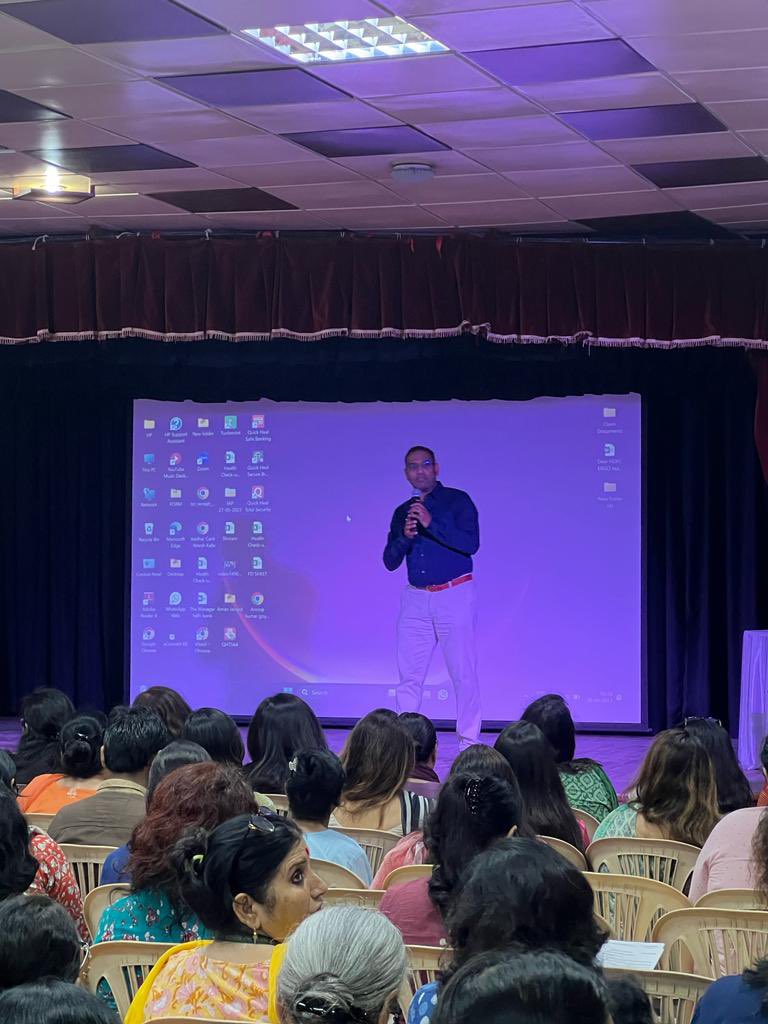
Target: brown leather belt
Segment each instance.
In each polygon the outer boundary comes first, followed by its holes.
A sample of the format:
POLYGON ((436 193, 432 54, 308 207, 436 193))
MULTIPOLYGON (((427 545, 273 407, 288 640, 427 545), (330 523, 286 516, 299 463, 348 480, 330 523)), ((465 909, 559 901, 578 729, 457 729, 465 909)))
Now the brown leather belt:
POLYGON ((431 585, 421 588, 416 588, 425 590, 429 592, 438 592, 458 586, 473 579, 473 573, 469 573, 442 584, 431 585))

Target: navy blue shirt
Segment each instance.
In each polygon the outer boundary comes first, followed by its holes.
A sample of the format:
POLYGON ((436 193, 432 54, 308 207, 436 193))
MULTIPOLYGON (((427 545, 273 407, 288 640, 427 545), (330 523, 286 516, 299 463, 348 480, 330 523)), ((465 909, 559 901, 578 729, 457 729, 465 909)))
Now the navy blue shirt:
POLYGON ((749 986, 741 976, 727 976, 714 981, 698 1003, 693 1019, 693 1024, 747 1024, 765 1020, 761 1012, 761 1004, 766 995, 765 988, 749 986))
POLYGON ((393 514, 383 560, 387 569, 394 572, 406 558, 409 584, 418 587, 441 584, 471 572, 473 567, 472 558, 479 548, 479 530, 477 509, 466 492, 444 486, 439 481, 423 502, 432 517, 429 529, 418 526, 418 535, 410 540, 404 534, 406 515, 412 503, 412 498, 398 506, 393 514))

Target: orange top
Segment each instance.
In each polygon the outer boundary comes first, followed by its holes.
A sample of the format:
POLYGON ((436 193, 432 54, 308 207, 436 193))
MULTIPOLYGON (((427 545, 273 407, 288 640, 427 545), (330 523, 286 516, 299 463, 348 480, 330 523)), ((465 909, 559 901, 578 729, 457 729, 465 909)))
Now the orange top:
POLYGON ((55 814, 63 807, 94 795, 96 788, 78 786, 76 783, 69 787, 59 785, 60 781, 66 777, 62 774, 41 774, 28 783, 18 798, 19 807, 24 812, 55 814))

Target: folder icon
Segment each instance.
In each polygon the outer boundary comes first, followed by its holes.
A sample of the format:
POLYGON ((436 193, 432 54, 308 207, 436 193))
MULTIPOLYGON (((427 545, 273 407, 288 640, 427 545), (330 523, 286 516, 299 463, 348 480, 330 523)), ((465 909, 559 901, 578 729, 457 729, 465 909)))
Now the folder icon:
POLYGON ((614 493, 617 491, 617 487, 616 483, 610 482, 604 482, 603 489, 604 493, 614 493))
POLYGON ((171 488, 170 495, 171 499, 180 499, 182 496, 182 492, 180 488, 171 488))
POLYGON ((143 422, 144 429, 148 430, 155 429, 156 423, 155 419, 144 419, 144 424, 143 422))
POLYGON ((209 419, 206 417, 198 417, 197 424, 198 428, 209 428, 209 419))
POLYGON ((232 593, 225 593, 224 598, 224 602, 227 604, 236 604, 236 595, 232 593))
POLYGON ((228 498, 232 498, 236 497, 236 488, 226 487, 224 491, 224 496, 228 498))
POLYGON ((181 559, 175 558, 170 558, 170 569, 180 569, 182 564, 181 559))

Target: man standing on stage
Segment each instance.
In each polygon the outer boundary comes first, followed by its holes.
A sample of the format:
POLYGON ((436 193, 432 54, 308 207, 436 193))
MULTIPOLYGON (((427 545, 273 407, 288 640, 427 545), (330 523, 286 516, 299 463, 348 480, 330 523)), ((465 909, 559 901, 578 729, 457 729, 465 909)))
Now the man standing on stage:
POLYGON ((421 703, 423 685, 435 647, 439 643, 454 687, 457 711, 457 731, 460 749, 477 741, 482 723, 476 664, 475 637, 476 599, 472 570, 472 557, 480 547, 477 509, 466 492, 443 486, 438 480, 439 468, 433 450, 416 445, 405 455, 405 474, 414 491, 413 497, 395 509, 383 558, 386 568, 394 572, 406 558, 409 584, 403 591, 397 629, 397 652, 400 683, 397 689, 397 711, 418 711, 421 703))

